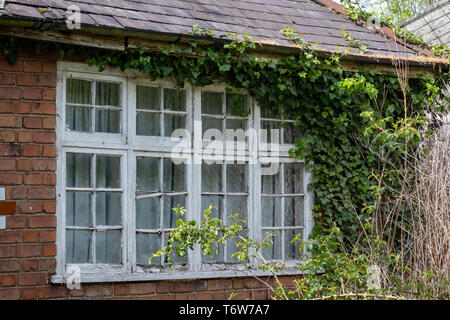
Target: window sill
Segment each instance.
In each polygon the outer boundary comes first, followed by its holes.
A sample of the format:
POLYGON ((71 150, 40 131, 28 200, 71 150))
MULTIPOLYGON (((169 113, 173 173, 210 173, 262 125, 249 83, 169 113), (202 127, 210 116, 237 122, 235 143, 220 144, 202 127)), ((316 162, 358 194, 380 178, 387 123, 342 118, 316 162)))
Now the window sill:
MULTIPOLYGON (((172 280, 187 280, 206 279, 221 278, 244 277, 257 277, 272 276, 271 272, 259 271, 261 270, 249 271, 233 271, 214 271, 192 272, 181 272, 147 273, 143 272, 125 273, 95 274, 81 274, 80 279, 80 283, 94 283, 117 282, 130 282, 149 281, 172 280)), ((277 275, 281 276, 300 275, 305 274, 297 269, 287 269, 279 272, 277 275)), ((56 284, 62 284, 66 283, 66 276, 57 274, 51 277, 51 283, 56 284)))

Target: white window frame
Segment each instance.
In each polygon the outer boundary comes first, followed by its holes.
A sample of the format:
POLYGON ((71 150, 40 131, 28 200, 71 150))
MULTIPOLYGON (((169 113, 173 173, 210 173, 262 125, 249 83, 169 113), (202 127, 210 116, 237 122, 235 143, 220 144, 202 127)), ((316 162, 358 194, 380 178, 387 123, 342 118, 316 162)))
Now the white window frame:
MULTIPOLYGON (((153 157, 170 157, 174 146, 180 142, 167 137, 154 138, 136 136, 136 85, 159 86, 165 88, 176 88, 176 79, 168 79, 152 81, 146 76, 136 71, 129 70, 122 72, 116 69, 107 69, 100 73, 97 68, 81 63, 57 62, 56 102, 57 106, 57 186, 57 262, 56 273, 52 278, 52 283, 65 283, 70 275, 66 272, 65 255, 65 205, 66 169, 65 156, 67 152, 121 155, 122 201, 122 238, 122 266, 103 265, 82 265, 80 282, 114 282, 209 278, 259 276, 270 275, 268 272, 257 270, 258 261, 254 258, 250 261, 251 271, 241 264, 206 267, 202 262, 198 244, 195 251, 189 251, 187 269, 181 271, 177 268, 160 270, 142 269, 136 265, 136 223, 135 218, 136 158, 144 156, 153 157), (66 77, 122 83, 122 130, 121 134, 99 133, 86 133, 65 131, 65 81, 66 77)), ((261 219, 256 217, 256 212, 261 212, 261 161, 266 155, 257 149, 261 139, 259 135, 250 137, 245 147, 245 159, 253 164, 248 164, 248 235, 258 241, 262 241, 261 219)), ((182 156, 192 163, 201 163, 203 142, 200 132, 194 127, 194 123, 201 120, 201 90, 225 92, 225 85, 219 84, 197 88, 186 82, 186 129, 193 134, 184 141, 192 147, 191 152, 182 156)), ((189 219, 201 220, 201 176, 201 166, 186 164, 186 184, 187 190, 186 205, 189 219)), ((306 188, 311 181, 311 172, 305 168, 304 182, 304 219, 303 236, 306 241, 313 227, 312 211, 313 193, 306 188)), ((248 128, 252 128, 259 132, 260 118, 260 108, 250 96, 248 100, 251 105, 251 113, 248 120, 248 128)), ((288 151, 293 145, 282 145, 280 149, 280 162, 302 162, 290 157, 288 151)), ((297 261, 287 261, 287 268, 279 274, 300 274, 297 261)))

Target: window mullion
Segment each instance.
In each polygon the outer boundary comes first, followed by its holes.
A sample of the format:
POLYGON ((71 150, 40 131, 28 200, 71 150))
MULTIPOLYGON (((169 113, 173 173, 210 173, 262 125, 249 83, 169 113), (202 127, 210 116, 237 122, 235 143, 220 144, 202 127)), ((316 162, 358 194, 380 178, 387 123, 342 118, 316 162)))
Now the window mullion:
POLYGON ((92 253, 93 257, 92 258, 93 264, 96 264, 96 211, 96 154, 94 153, 92 157, 91 176, 92 186, 93 190, 91 202, 92 204, 92 222, 93 228, 92 241, 91 246, 92 244, 92 253))

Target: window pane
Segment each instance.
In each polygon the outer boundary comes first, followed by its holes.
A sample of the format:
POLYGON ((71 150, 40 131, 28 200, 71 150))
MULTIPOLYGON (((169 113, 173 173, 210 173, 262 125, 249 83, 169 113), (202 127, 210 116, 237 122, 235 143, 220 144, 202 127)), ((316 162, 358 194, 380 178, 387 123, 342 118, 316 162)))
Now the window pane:
MULTIPOLYGON (((235 263, 239 262, 238 258, 235 256, 233 256, 233 254, 241 250, 242 247, 238 247, 235 245, 239 242, 240 238, 236 236, 231 239, 227 239, 226 243, 227 249, 227 254, 226 261, 229 262, 235 263)), ((239 234, 243 237, 247 237, 247 231, 245 230, 239 234)))
POLYGON ((245 133, 246 128, 247 120, 231 119, 227 119, 226 122, 226 129, 230 129, 235 130, 242 129, 245 133))
POLYGON ((160 110, 160 88, 156 87, 142 86, 136 86, 136 109, 156 110, 160 110))
POLYGON ((66 131, 90 132, 92 132, 92 124, 91 116, 93 108, 88 107, 82 107, 66 106, 66 131))
POLYGON ((270 234, 274 234, 268 239, 270 246, 270 248, 263 248, 262 253, 265 258, 269 260, 281 260, 282 258, 282 246, 281 231, 265 231, 263 236, 265 240, 265 238, 270 234), (272 243, 274 244, 270 244, 270 241, 274 242, 272 243))
MULTIPOLYGON (((136 258, 137 264, 145 265, 149 266, 148 259, 161 248, 160 236, 156 234, 136 234, 136 258)), ((156 258, 152 260, 151 265, 160 265, 161 258, 156 258)))
POLYGON ((160 114, 154 113, 142 112, 138 112, 136 117, 136 133, 137 135, 146 136, 160 136, 160 114))
POLYGON ((247 225, 248 220, 247 207, 247 197, 245 196, 227 196, 226 201, 227 206, 226 219, 227 225, 231 225, 235 222, 233 218, 229 216, 233 216, 237 211, 238 215, 237 219, 244 220, 246 221, 244 225, 245 228, 247 225))
POLYGON ((248 101, 247 103, 248 98, 247 95, 241 94, 227 93, 226 96, 226 109, 227 115, 242 116, 247 116, 248 110, 248 101))
POLYGON ((163 159, 163 191, 166 192, 186 192, 185 171, 185 164, 174 164, 171 159, 163 159))
POLYGON ((216 115, 223 114, 222 105, 223 93, 218 92, 214 92, 202 91, 202 96, 201 100, 202 108, 202 113, 205 114, 212 114, 216 115))
POLYGON ((121 225, 121 193, 102 193, 96 193, 96 225, 121 225))
POLYGON ((95 122, 96 120, 95 127, 95 132, 116 133, 120 133, 121 129, 121 112, 114 110, 102 110, 96 109, 95 122))
POLYGON ((281 211, 281 198, 263 197, 261 201, 262 215, 262 227, 281 227, 281 218, 282 214, 281 211))
POLYGON ((107 106, 105 105, 112 106, 120 106, 120 84, 116 83, 96 82, 96 105, 107 106))
MULTIPOLYGON (((212 129, 217 129, 220 131, 222 138, 223 136, 223 120, 221 119, 212 118, 206 117, 202 117, 202 134, 204 134, 207 130, 212 129)), ((223 140, 223 139, 219 137, 216 137, 212 139, 210 140, 223 140)))
POLYGON ((303 194, 303 165, 301 164, 289 163, 285 163, 284 166, 285 191, 286 194, 298 193, 303 194))
POLYGON ((261 175, 262 183, 261 187, 263 195, 264 194, 281 194, 281 189, 280 174, 279 169, 276 174, 272 175, 261 175))
POLYGON ((274 119, 281 119, 281 115, 278 109, 274 108, 263 108, 262 106, 261 111, 261 118, 274 119))
POLYGON ((266 130, 260 132, 260 136, 261 142, 272 143, 280 143, 281 135, 281 122, 273 121, 261 121, 261 129, 266 130))
POLYGON ((286 123, 286 125, 283 130, 284 131, 283 138, 283 142, 287 144, 294 144, 296 140, 302 137, 301 130, 300 132, 300 127, 295 125, 294 123, 290 122, 291 123, 286 123))
POLYGON ((161 191, 160 184, 160 171, 159 164, 160 158, 137 158, 137 163, 136 180, 137 184, 136 189, 137 192, 154 192, 161 191))
POLYGON ((92 234, 90 231, 80 230, 66 230, 66 263, 92 263, 92 254, 91 250, 92 238, 92 234))
POLYGON ((185 111, 186 109, 186 91, 184 90, 172 89, 164 89, 164 109, 168 110, 179 111, 185 111))
POLYGON ((91 193, 87 192, 66 192, 66 226, 92 227, 91 201, 91 193))
POLYGON ((76 104, 92 104, 92 92, 91 87, 92 83, 91 81, 74 79, 66 79, 66 102, 76 104))
POLYGON ((203 163, 202 168, 202 192, 223 192, 222 183, 222 164, 207 164, 203 163))
MULTIPOLYGON (((187 262, 187 256, 181 257, 174 252, 171 255, 170 253, 171 261, 172 263, 177 264, 186 264, 187 262)), ((168 241, 170 237, 169 233, 165 233, 164 236, 164 246, 168 245, 168 241)), ((167 256, 164 256, 164 260, 166 264, 167 262, 167 256)), ((177 242, 176 242, 171 245, 177 246, 177 242)))
POLYGON ((183 115, 164 114, 164 130, 165 134, 163 134, 167 137, 171 137, 173 133, 176 129, 185 129, 186 127, 186 117, 183 115))
POLYGON ((298 198, 294 198, 288 197, 290 198, 285 198, 285 208, 284 225, 287 226, 303 226, 304 224, 303 217, 303 213, 304 205, 303 198, 297 197, 298 198))
POLYGON ((160 229, 160 197, 153 197, 151 198, 147 198, 136 200, 136 229, 160 229))
POLYGON ((108 156, 98 155, 96 165, 96 186, 99 188, 121 188, 120 177, 121 172, 120 163, 120 157, 108 156))
POLYGON ((247 192, 247 164, 228 164, 226 168, 226 182, 227 186, 226 191, 229 192, 247 192))
POLYGON ((164 223, 163 227, 166 229, 172 228, 176 228, 176 222, 179 218, 173 209, 174 208, 175 208, 179 205, 183 207, 186 207, 185 202, 185 196, 171 196, 169 197, 165 197, 163 198, 164 208, 163 217, 164 215, 164 223))
POLYGON ((223 206, 223 196, 208 195, 208 196, 204 195, 201 197, 202 217, 202 221, 203 219, 203 214, 204 210, 208 209, 211 204, 216 208, 213 208, 211 213, 211 217, 216 218, 222 218, 223 206))
POLYGON ((91 154, 82 154, 66 153, 66 183, 67 187, 91 187, 90 175, 91 163, 91 154))
POLYGON ((108 231, 96 232, 96 263, 115 264, 121 264, 121 231, 117 230, 108 231))
POLYGON ((299 249, 299 245, 301 244, 301 241, 294 241, 294 243, 292 243, 293 239, 298 235, 300 240, 303 238, 301 230, 286 230, 285 233, 285 259, 292 260, 300 259, 301 253, 299 249))

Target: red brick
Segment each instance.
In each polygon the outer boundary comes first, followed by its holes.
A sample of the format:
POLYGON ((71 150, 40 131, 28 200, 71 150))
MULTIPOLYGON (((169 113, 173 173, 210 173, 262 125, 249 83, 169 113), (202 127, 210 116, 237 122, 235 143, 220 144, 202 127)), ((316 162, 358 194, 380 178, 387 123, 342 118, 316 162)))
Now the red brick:
POLYGON ((221 290, 232 289, 232 281, 228 279, 215 279, 211 280, 208 280, 208 290, 215 291, 221 290))
MULTIPOLYGON (((247 300, 251 299, 251 291, 236 291, 238 292, 234 292, 236 295, 230 300, 247 300)), ((226 299, 230 299, 233 292, 232 291, 228 291, 226 294, 226 299)))
POLYGON ((44 248, 43 253, 44 257, 52 257, 56 256, 57 252, 57 248, 55 244, 47 244, 49 245, 44 245, 44 248))
POLYGON ((50 286, 42 287, 38 288, 38 295, 39 299, 56 298, 63 298, 67 297, 68 293, 68 291, 67 287, 60 285, 62 286, 50 286))
POLYGON ((34 83, 33 78, 31 74, 18 74, 17 77, 17 84, 20 86, 32 86, 34 83))
POLYGON ((5 102, 0 102, 0 113, 14 113, 14 105, 13 103, 5 102))
POLYGON ((33 142, 40 143, 55 143, 56 141, 56 133, 54 132, 33 132, 32 136, 33 138, 33 142))
POLYGON ((18 144, 8 143, 6 144, 0 144, 0 156, 19 156, 20 152, 20 148, 18 144))
POLYGON ((194 290, 195 286, 193 281, 173 281, 175 282, 170 282, 170 292, 176 293, 191 292, 194 290))
POLYGON ((54 63, 43 63, 43 72, 46 73, 56 73, 56 64, 54 63))
POLYGON ((0 246, 0 258, 8 258, 15 257, 16 253, 16 250, 14 246, 0 246))
POLYGON ((43 285, 47 283, 47 278, 46 273, 42 272, 41 273, 21 274, 18 275, 18 285, 23 286, 43 285))
POLYGON ((52 158, 56 157, 56 146, 52 145, 45 145, 43 146, 42 155, 44 157, 52 157, 52 158))
POLYGON ((16 169, 15 160, 13 159, 0 159, 0 171, 9 171, 14 170, 16 169))
POLYGON ((24 114, 32 112, 29 110, 31 110, 30 103, 22 102, 18 102, 16 105, 16 112, 20 114, 24 114))
POLYGON ((2 87, 2 89, 0 91, 0 99, 11 100, 17 100, 21 99, 22 95, 21 94, 20 88, 14 87, 2 87))
POLYGON ((114 284, 114 295, 117 296, 121 296, 128 295, 128 284, 126 283, 117 283, 119 284, 114 284))
POLYGON ((20 297, 20 290, 16 288, 12 288, 10 289, 0 289, 0 300, 18 300, 20 297))
POLYGON ((25 230, 24 233, 23 238, 24 236, 24 242, 27 243, 37 243, 39 238, 39 232, 36 230, 25 230))
POLYGON ((0 231, 0 243, 18 243, 22 242, 23 236, 23 232, 21 231, 16 230, 12 231, 2 231, 4 230, 0 231))
POLYGON ((38 129, 42 128, 42 119, 37 117, 24 117, 23 120, 23 127, 26 128, 38 129))
POLYGON ((16 164, 18 172, 19 171, 30 171, 32 167, 32 163, 31 160, 27 159, 18 159, 16 164))
POLYGON ((109 296, 113 295, 113 286, 108 284, 101 284, 97 285, 91 285, 87 287, 86 294, 89 297, 105 296, 109 296))
POLYGON ((18 261, 12 260, 0 260, 0 272, 17 272, 21 270, 21 267, 18 261))
POLYGON ((15 132, 14 131, 10 131, 2 130, 0 132, 0 142, 15 142, 16 138, 15 132))
POLYGON ((3 115, 5 116, 0 116, 0 127, 6 128, 7 127, 16 127, 17 125, 17 121, 15 116, 7 116, 3 115))
POLYGON ((39 241, 42 242, 55 242, 56 240, 56 231, 40 231, 39 236, 39 241))
POLYGON ((39 75, 36 80, 37 80, 35 84, 36 86, 45 87, 56 87, 56 76, 54 75, 39 75))
POLYGON ((43 99, 45 100, 54 101, 56 98, 56 90, 54 89, 44 89, 43 92, 43 99))
POLYGON ((43 211, 46 213, 55 213, 56 211, 56 202, 54 201, 44 201, 43 204, 43 211))
POLYGON ((255 290, 253 291, 252 292, 252 300, 267 300, 269 298, 268 294, 268 290, 255 290))
POLYGON ((0 84, 5 85, 15 85, 16 83, 16 75, 13 73, 0 73, 0 84))
POLYGON ((22 98, 26 100, 41 100, 42 98, 42 89, 29 87, 22 87, 22 98))
POLYGON ((26 217, 20 216, 8 216, 6 220, 6 225, 7 229, 22 229, 26 227, 26 217))
POLYGON ((17 137, 17 141, 21 143, 27 143, 32 141, 32 132, 30 131, 19 131, 17 137))
POLYGON ((55 271, 56 267, 56 259, 54 258, 48 258, 44 259, 40 259, 39 262, 39 270, 42 271, 46 271, 50 273, 52 273, 55 271))
POLYGON ((36 73, 38 72, 42 72, 43 66, 42 67, 42 62, 38 61, 23 61, 23 71, 26 72, 32 72, 36 73))
POLYGON ((21 200, 26 199, 27 193, 27 189, 24 187, 6 187, 6 199, 11 200, 21 200))
POLYGON ((33 272, 38 271, 38 260, 36 259, 24 259, 22 262, 22 271, 25 272, 33 272))
POLYGON ((16 275, 1 275, 0 278, 0 286, 3 287, 8 287, 15 286, 16 284, 16 275))
POLYGON ((55 199, 55 188, 49 187, 32 187, 34 188, 29 188, 27 194, 28 199, 41 200, 39 199, 46 200, 55 199))
POLYGON ((45 129, 55 129, 56 127, 56 119, 54 118, 43 118, 43 122, 42 127, 45 129))
POLYGON ((41 102, 39 103, 33 103, 32 106, 32 113, 35 114, 40 114, 55 115, 56 113, 56 105, 55 103, 47 102, 41 102))
POLYGON ((56 174, 52 173, 46 173, 42 174, 42 183, 43 185, 54 186, 56 185, 56 174))
POLYGON ((23 288, 22 291, 22 298, 25 300, 35 300, 37 297, 37 288, 23 288))
POLYGON ((170 292, 169 283, 164 281, 158 281, 160 282, 156 282, 155 287, 157 293, 166 293, 170 292))
POLYGON ((0 185, 17 185, 22 184, 22 178, 23 180, 22 174, 16 173, 0 173, 0 185))
POLYGON ((42 254, 42 245, 26 245, 22 246, 18 246, 17 249, 17 256, 20 257, 40 257, 42 254))
POLYGON ((28 144, 23 146, 23 156, 28 157, 36 157, 40 156, 41 152, 41 146, 39 145, 28 145, 28 144))
POLYGON ((19 59, 15 64, 13 64, 9 63, 5 58, 1 59, 0 60, 0 70, 5 71, 21 71, 22 69, 22 64, 19 59))
POLYGON ((32 160, 32 167, 34 171, 55 171, 56 169, 56 161, 52 159, 36 159, 32 160))
POLYGON ((28 226, 31 228, 52 228, 56 227, 56 216, 52 216, 46 215, 44 216, 30 216, 28 219, 28 226))
POLYGON ((155 291, 155 284, 151 282, 147 283, 143 282, 145 283, 133 283, 129 284, 129 293, 133 295, 148 294, 154 293, 155 291))
POLYGON ((38 173, 31 173, 29 174, 25 174, 24 177, 24 184, 27 185, 40 185, 41 183, 41 175, 38 173))
POLYGON ((42 212, 43 206, 41 201, 20 201, 22 202, 17 202, 17 209, 19 213, 31 214, 35 213, 42 212))

